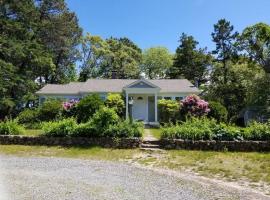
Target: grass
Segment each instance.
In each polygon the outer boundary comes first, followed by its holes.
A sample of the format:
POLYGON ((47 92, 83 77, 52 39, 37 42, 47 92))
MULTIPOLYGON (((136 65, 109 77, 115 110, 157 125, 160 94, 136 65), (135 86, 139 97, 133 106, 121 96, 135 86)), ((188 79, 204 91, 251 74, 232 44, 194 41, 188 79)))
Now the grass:
POLYGON ((41 146, 33 146, 13 145, 0 145, 0 153, 3 154, 7 155, 28 156, 36 156, 57 157, 78 158, 82 159, 86 159, 105 160, 118 161, 124 159, 130 159, 132 158, 134 154, 138 153, 139 150, 125 149, 113 149, 97 147, 63 147, 57 146, 53 147, 41 146))
POLYGON ((251 152, 247 153, 237 152, 213 152, 199 151, 173 150, 168 152, 168 156, 164 159, 160 161, 157 165, 163 167, 176 170, 187 169, 194 171, 202 175, 210 177, 220 177, 224 178, 228 180, 247 179, 252 182, 257 182, 262 181, 270 184, 270 153, 259 153, 251 152))
POLYGON ((154 137, 157 139, 161 139, 161 129, 157 128, 152 128, 148 129, 153 136, 154 137))
POLYGON ((23 135, 32 136, 38 136, 42 134, 44 132, 40 129, 26 129, 23 134, 23 135))

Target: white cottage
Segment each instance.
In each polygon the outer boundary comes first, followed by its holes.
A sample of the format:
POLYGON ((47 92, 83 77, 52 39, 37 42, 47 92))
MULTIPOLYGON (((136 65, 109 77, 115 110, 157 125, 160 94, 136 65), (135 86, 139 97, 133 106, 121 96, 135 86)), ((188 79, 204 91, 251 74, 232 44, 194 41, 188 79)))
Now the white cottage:
POLYGON ((180 100, 191 94, 198 94, 201 92, 195 86, 185 79, 162 79, 156 80, 134 79, 90 79, 85 82, 72 82, 68 84, 48 84, 38 91, 37 94, 41 103, 47 98, 76 99, 80 99, 83 97, 92 93, 100 93, 101 98, 105 100, 108 93, 124 93, 126 104, 131 106, 126 106, 126 118, 128 118, 129 114, 136 120, 143 120, 145 123, 154 124, 158 123, 158 110, 157 103, 158 99, 165 99, 180 100))

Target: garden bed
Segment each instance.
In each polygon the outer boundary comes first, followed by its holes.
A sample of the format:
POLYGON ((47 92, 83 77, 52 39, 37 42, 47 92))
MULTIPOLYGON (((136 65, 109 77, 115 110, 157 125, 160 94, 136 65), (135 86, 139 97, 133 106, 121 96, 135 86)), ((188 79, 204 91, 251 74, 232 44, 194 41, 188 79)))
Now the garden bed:
POLYGON ((99 146, 107 148, 137 148, 141 146, 142 140, 141 138, 111 138, 107 137, 99 138, 76 137, 59 137, 37 136, 33 136, 13 135, 0 135, 0 144, 3 145, 36 145, 57 146, 99 146))

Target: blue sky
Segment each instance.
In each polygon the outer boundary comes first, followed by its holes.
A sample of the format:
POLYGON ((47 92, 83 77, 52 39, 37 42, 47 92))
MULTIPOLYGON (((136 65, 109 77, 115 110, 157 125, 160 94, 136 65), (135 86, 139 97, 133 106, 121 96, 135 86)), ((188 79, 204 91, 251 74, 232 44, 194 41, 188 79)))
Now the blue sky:
POLYGON ((198 46, 203 47, 207 46, 210 51, 215 47, 211 39, 211 33, 213 30, 213 24, 217 22, 220 18, 225 18, 231 22, 237 31, 241 31, 247 26, 260 22, 270 23, 270 0, 67 0, 68 7, 78 15, 80 26, 84 29, 84 33, 88 32, 94 35, 99 35, 104 38, 112 37, 127 37, 136 43, 139 47, 143 49, 155 46, 165 46, 173 53, 178 45, 179 36, 184 32, 193 36, 201 44, 198 46))

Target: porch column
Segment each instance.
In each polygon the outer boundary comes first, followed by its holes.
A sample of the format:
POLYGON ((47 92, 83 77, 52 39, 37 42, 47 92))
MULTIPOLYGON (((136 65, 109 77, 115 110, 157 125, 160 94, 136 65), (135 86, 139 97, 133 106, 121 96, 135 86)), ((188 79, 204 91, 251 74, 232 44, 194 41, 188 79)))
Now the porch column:
POLYGON ((157 119, 157 93, 155 93, 155 122, 159 121, 157 119))
POLYGON ((128 92, 126 90, 126 121, 129 117, 128 114, 129 116, 128 111, 128 106, 129 108, 128 101, 128 92))

